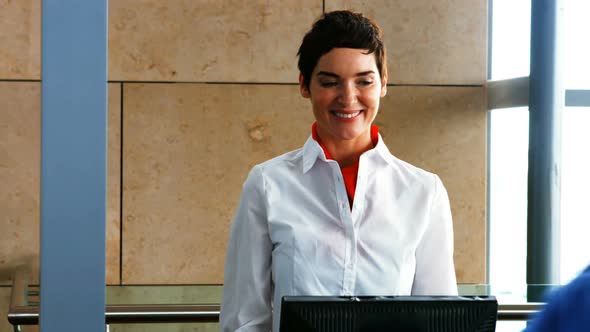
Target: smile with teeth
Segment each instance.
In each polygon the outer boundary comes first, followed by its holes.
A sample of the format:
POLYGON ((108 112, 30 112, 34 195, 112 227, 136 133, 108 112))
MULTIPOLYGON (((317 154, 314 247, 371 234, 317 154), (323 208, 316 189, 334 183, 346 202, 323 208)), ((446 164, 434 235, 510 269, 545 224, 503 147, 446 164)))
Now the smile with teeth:
POLYGON ((357 111, 353 113, 344 113, 335 111, 331 111, 331 113, 335 115, 337 117, 342 118, 346 118, 348 119, 353 118, 357 116, 361 113, 361 111, 357 111))

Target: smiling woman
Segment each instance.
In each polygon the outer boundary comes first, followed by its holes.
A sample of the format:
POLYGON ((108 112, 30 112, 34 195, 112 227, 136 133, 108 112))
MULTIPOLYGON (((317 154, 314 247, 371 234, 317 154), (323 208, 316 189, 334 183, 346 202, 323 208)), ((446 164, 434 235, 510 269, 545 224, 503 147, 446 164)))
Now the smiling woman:
POLYGON ((378 114, 380 99, 386 95, 387 72, 385 63, 386 53, 379 27, 374 22, 360 14, 344 11, 325 13, 306 35, 299 50, 300 90, 302 96, 309 99, 315 119, 310 137, 302 148, 272 159, 253 168, 244 184, 241 199, 232 225, 227 254, 220 324, 222 331, 278 331, 282 296, 310 295, 352 296, 431 295, 457 295, 453 255, 453 225, 447 193, 438 176, 399 160, 390 153, 373 122, 378 114))
POLYGON ((342 167, 346 167, 355 163, 363 152, 373 148, 370 133, 370 128, 378 112, 380 98, 386 95, 386 75, 381 78, 373 54, 368 54, 366 50, 347 48, 335 48, 321 57, 313 72, 308 87, 300 74, 300 84, 302 96, 311 100, 313 112, 317 122, 317 131, 322 143, 331 153, 333 159, 337 160, 342 167))

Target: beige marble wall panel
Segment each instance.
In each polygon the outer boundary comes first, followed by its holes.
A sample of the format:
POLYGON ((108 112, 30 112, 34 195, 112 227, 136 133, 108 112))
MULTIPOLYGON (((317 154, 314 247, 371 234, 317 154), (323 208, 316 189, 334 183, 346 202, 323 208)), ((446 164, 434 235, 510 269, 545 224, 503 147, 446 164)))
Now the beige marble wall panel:
POLYGON ((41 0, 20 0, 16 1, 4 0, 0 0, 0 79, 40 79, 41 43, 41 0))
MULTIPOLYGON (((9 280, 16 265, 25 264, 31 268, 32 283, 38 282, 39 267, 40 173, 40 106, 41 84, 37 82, 0 82, 0 159, 0 211, 3 211, 0 222, 0 282, 9 280)), ((107 252, 107 283, 119 283, 120 229, 120 108, 120 84, 109 84, 109 135, 108 139, 107 252)))
MULTIPOLYGON (((247 3, 240 1, 201 1, 178 0, 163 2, 155 0, 122 0, 109 2, 109 80, 188 81, 232 82, 237 81, 275 82, 296 82, 297 74, 295 53, 303 35, 322 11, 322 1, 318 0, 247 3)), ((430 0, 407 1, 402 0, 326 0, 326 10, 347 8, 360 11, 375 19, 384 30, 386 42, 390 52, 389 60, 390 82, 402 84, 482 84, 486 78, 487 0, 453 0, 446 1, 430 0)), ((0 79, 39 79, 41 56, 41 0, 5 1, 0 0, 0 79)))
POLYGON ((481 87, 388 87, 388 96, 383 99, 376 122, 389 148, 394 155, 415 165, 436 173, 440 176, 448 191, 454 220, 455 248, 455 261, 458 283, 486 283, 486 223, 485 219, 486 197, 486 115, 485 90, 481 87))
POLYGON ((165 325, 161 324, 119 324, 110 326, 110 331, 115 332, 160 332, 164 331, 169 332, 216 332, 220 331, 218 323, 170 323, 165 325))
POLYGON ((221 303, 223 285, 160 285, 138 286, 134 285, 128 286, 118 286, 110 286, 106 288, 106 294, 107 304, 112 305, 141 304, 217 304, 221 303))
MULTIPOLYGON (((8 322, 7 317, 8 312, 10 303, 11 291, 12 287, 0 287, 0 331, 14 331, 13 326, 8 322)), ((39 332, 39 327, 35 325, 25 325, 21 327, 21 332, 39 332)))
POLYGON ((487 61, 487 0, 418 0, 414 1, 402 0, 325 0, 326 10, 349 9, 361 12, 376 21, 382 29, 389 54, 388 61, 389 82, 400 84, 482 84, 486 81, 487 61))
POLYGON ((110 83, 108 86, 108 123, 107 178, 107 212, 106 275, 106 282, 109 284, 116 284, 120 283, 120 238, 121 230, 120 223, 121 201, 121 134, 121 84, 117 83, 110 83))
POLYGON ((9 307, 10 299, 11 287, 0 287, 0 316, 3 319, 0 319, 0 331, 9 331, 13 330, 12 326, 6 319, 9 307))
POLYGON ((0 82, 0 150, 0 209, 2 213, 0 220, 0 266, 4 283, 11 278, 14 268, 18 265, 24 264, 31 268, 33 278, 37 279, 39 262, 39 250, 40 158, 40 82, 0 82))
POLYGON ((322 12, 322 0, 255 1, 244 1, 174 0, 170 1, 150 0, 118 0, 109 2, 109 80, 153 81, 264 82, 297 82, 296 52, 303 36, 312 23, 322 12))
POLYGON ((301 98, 297 85, 225 85, 203 84, 124 84, 123 175, 123 284, 219 284, 223 282, 223 269, 228 233, 244 180, 252 166, 270 158, 302 146, 307 138, 313 119, 308 100, 301 98))
MULTIPOLYGON (((210 286, 201 286, 187 285, 178 286, 167 285, 163 286, 139 286, 107 287, 107 304, 151 304, 155 303, 162 304, 220 304, 222 295, 222 286, 218 285, 210 286)), ((110 326, 110 331, 115 332, 159 332, 163 331, 172 332, 219 332, 219 323, 172 323, 167 325, 157 324, 119 324, 110 326)))

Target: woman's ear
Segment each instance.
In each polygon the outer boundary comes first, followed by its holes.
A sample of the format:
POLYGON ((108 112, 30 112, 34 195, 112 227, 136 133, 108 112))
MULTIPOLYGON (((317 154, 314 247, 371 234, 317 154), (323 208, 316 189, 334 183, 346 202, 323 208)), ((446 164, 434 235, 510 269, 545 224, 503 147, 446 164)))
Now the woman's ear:
POLYGON ((299 77, 299 81, 300 91, 301 95, 305 98, 310 98, 310 93, 308 88, 305 84, 304 79, 302 74, 300 72, 299 77))
POLYGON ((380 96, 383 97, 387 94, 387 75, 384 75, 384 76, 381 81, 382 85, 381 92, 380 96))

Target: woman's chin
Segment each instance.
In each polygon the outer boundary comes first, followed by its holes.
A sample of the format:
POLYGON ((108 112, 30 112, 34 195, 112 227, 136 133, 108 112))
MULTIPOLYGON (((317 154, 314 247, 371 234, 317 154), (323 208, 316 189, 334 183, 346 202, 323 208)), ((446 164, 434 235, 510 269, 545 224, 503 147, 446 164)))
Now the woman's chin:
POLYGON ((343 131, 345 132, 340 132, 336 135, 334 135, 335 139, 337 139, 339 141, 350 141, 355 140, 362 136, 363 131, 343 131))

